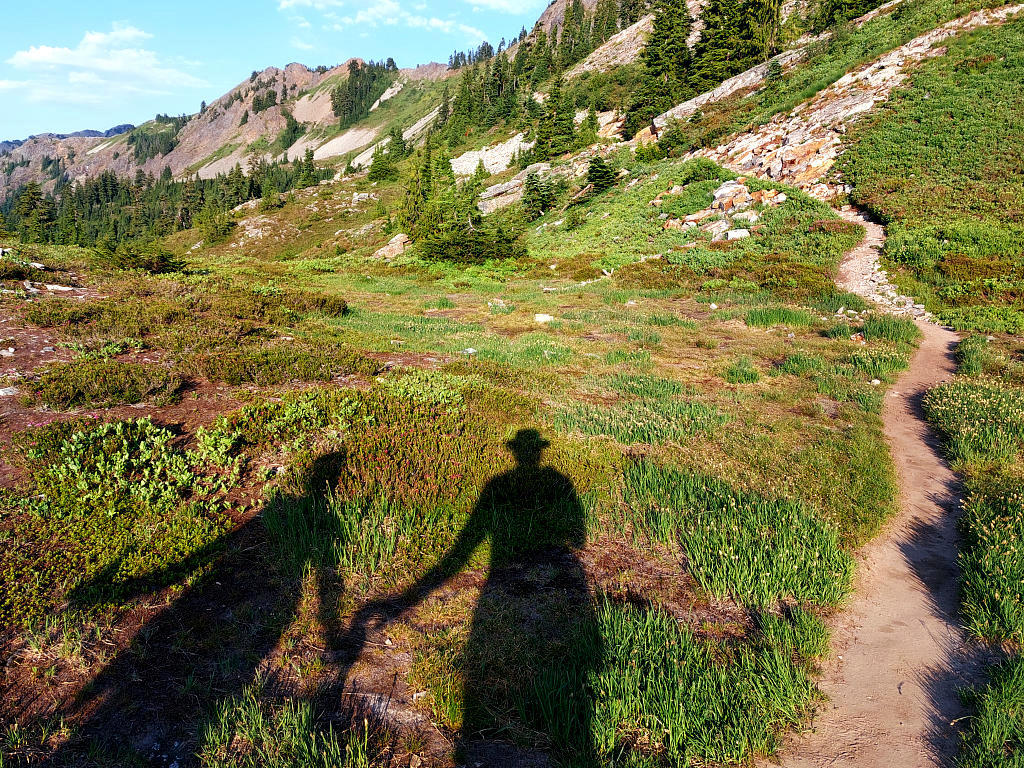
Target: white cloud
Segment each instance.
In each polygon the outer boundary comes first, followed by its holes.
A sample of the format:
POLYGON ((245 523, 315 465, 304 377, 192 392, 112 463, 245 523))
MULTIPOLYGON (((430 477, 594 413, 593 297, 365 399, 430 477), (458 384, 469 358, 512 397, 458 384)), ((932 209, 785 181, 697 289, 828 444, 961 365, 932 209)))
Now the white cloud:
MULTIPOLYGON (((434 32, 445 35, 465 38, 467 42, 480 42, 486 38, 484 32, 477 28, 454 19, 446 19, 423 14, 428 10, 428 4, 414 0, 411 12, 399 0, 278 0, 278 10, 295 12, 298 7, 321 12, 326 29, 338 32, 354 32, 356 28, 400 26, 434 32)), ((512 2, 512 0, 479 0, 483 2, 512 2)), ((359 29, 359 34, 366 36, 364 31, 359 29)))
POLYGON ((28 79, 16 82, 28 92, 28 97, 34 101, 67 100, 79 103, 101 103, 111 101, 124 94, 169 94, 181 89, 207 86, 205 81, 163 61, 156 53, 140 46, 145 41, 151 39, 152 35, 131 25, 115 23, 109 32, 87 32, 75 48, 38 45, 15 53, 5 62, 16 69, 27 73, 28 79))
POLYGON ((290 41, 290 44, 296 49, 304 51, 310 51, 315 49, 315 46, 305 41, 297 36, 293 36, 290 41))
POLYGON ((538 9, 544 5, 545 0, 465 0, 469 5, 473 6, 474 10, 485 10, 494 11, 511 14, 520 14, 534 9, 538 9))

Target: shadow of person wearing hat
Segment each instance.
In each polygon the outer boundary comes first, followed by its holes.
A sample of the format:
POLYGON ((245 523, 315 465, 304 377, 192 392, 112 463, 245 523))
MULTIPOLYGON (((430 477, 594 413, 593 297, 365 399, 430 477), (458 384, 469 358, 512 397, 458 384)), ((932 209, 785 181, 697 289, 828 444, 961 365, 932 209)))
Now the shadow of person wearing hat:
POLYGON ((379 629, 417 606, 463 570, 479 546, 490 541, 489 569, 474 612, 468 641, 457 662, 462 678, 462 722, 456 746, 457 758, 474 766, 534 765, 537 749, 554 751, 563 765, 596 766, 592 740, 593 700, 587 677, 601 660, 601 644, 593 600, 577 553, 586 543, 586 522, 583 507, 570 478, 541 462, 547 443, 535 429, 525 429, 506 445, 517 461, 515 467, 491 479, 484 488, 470 518, 454 544, 432 569, 405 592, 363 608, 353 620, 347 644, 355 653, 365 645, 367 629, 379 629))

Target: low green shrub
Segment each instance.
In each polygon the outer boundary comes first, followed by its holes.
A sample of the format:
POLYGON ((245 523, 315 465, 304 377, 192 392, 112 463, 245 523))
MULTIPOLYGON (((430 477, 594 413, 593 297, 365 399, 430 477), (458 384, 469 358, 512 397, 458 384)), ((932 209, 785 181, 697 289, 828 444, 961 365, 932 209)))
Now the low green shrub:
POLYGON ((358 352, 346 349, 312 349, 300 347, 272 346, 238 351, 205 353, 192 357, 188 364, 195 372, 211 381, 223 382, 233 386, 251 385, 262 386, 273 386, 295 381, 313 382, 330 380, 338 376, 358 374, 372 376, 383 370, 380 363, 358 352))
POLYGON ((988 333, 1005 333, 1017 335, 1024 334, 1024 312, 1009 307, 973 306, 946 310, 940 312, 940 319, 957 330, 965 332, 988 333))
POLYGON ((521 239, 522 235, 500 221, 479 225, 458 225, 433 231, 418 242, 420 252, 425 259, 448 261, 466 264, 479 264, 489 260, 519 259, 526 256, 526 248, 521 239))
POLYGON ((177 401, 184 384, 182 377, 156 365, 124 362, 102 358, 85 359, 48 366, 31 386, 29 395, 34 401, 62 411, 89 406, 108 407, 123 404, 135 404, 150 400, 161 406, 177 401))
POLYGON ((0 580, 0 621, 6 626, 28 626, 69 601, 86 607, 114 604, 175 581, 204 564, 200 554, 210 552, 229 524, 221 498, 227 487, 223 478, 202 473, 191 456, 174 447, 175 435, 145 420, 97 424, 89 419, 54 424, 17 435, 17 445, 31 481, 26 503, 18 515, 8 509, 7 528, 11 548, 3 559, 0 580))

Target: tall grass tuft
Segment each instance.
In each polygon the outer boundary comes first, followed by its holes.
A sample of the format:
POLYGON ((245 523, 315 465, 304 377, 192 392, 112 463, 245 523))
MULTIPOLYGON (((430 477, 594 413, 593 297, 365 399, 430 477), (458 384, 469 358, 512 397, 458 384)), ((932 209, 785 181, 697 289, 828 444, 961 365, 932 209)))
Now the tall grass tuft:
POLYGON ((886 340, 898 343, 915 344, 921 337, 921 332, 912 320, 890 315, 873 315, 865 320, 863 327, 864 338, 869 341, 878 340, 886 340))
POLYGON ((625 496, 630 525, 651 538, 663 542, 678 542, 684 551, 691 574, 705 591, 717 597, 730 597, 762 605, 782 599, 793 599, 825 605, 837 605, 848 595, 853 572, 852 558, 842 547, 837 529, 829 522, 819 519, 804 504, 737 491, 721 480, 641 461, 628 464, 624 470, 625 496))
POLYGON ((606 601, 599 607, 598 619, 604 644, 604 663, 590 684, 597 697, 593 731, 597 755, 608 758, 635 750, 622 764, 645 765, 651 753, 660 755, 669 766, 742 763, 777 751, 782 730, 800 722, 816 692, 805 665, 793 661, 803 647, 820 647, 824 629, 817 620, 805 613, 792 625, 784 617, 762 616, 760 636, 731 649, 694 635, 665 612, 642 607, 614 605, 606 601))

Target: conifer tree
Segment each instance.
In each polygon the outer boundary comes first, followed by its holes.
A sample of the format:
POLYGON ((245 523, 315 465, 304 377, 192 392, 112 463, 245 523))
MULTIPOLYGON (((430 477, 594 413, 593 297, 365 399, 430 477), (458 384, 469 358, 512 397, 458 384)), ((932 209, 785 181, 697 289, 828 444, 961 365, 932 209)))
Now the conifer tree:
POLYGON ((276 181, 273 177, 273 175, 269 175, 263 184, 262 191, 262 197, 258 208, 262 211, 274 210, 280 207, 280 192, 276 181))
POLYGON ((442 94, 442 99, 437 118, 437 127, 441 128, 447 124, 451 111, 450 87, 446 81, 442 94))
POLYGON ((571 150, 575 144, 576 134, 574 118, 575 114, 571 104, 563 95, 561 80, 557 80, 552 87, 547 104, 547 111, 544 121, 550 124, 550 143, 546 157, 554 157, 571 150))
POLYGON ((694 48, 694 69, 692 81, 695 91, 700 92, 713 88, 729 77, 742 71, 754 63, 757 57, 756 45, 751 27, 751 9, 737 0, 709 0, 701 16, 705 26, 694 48))
POLYGON ((391 154, 382 144, 378 144, 374 150, 371 164, 368 175, 369 180, 375 182, 390 180, 397 177, 397 170, 394 166, 394 160, 391 154))
POLYGON ((625 28, 634 24, 639 20, 646 10, 647 3, 643 0, 621 0, 619 11, 619 19, 621 28, 625 28))
POLYGON ((532 221, 538 218, 551 208, 554 202, 554 194, 550 184, 546 179, 542 179, 536 172, 528 174, 524 184, 524 192, 521 205, 528 220, 532 221))
POLYGON ((691 91, 689 83, 692 63, 690 50, 687 41, 692 29, 692 22, 685 0, 657 0, 653 29, 641 57, 643 72, 639 86, 632 96, 624 128, 624 135, 633 136, 655 117, 685 99, 691 91))
POLYGON ((587 174, 587 178, 588 184, 593 185, 593 189, 595 193, 600 193, 609 189, 615 185, 616 181, 616 173, 608 164, 604 159, 598 156, 590 162, 587 174))
POLYGON ((389 133, 388 152, 393 162, 399 161, 405 158, 408 153, 408 148, 401 128, 397 125, 393 125, 389 133))

